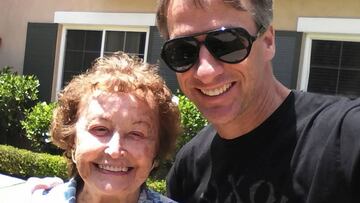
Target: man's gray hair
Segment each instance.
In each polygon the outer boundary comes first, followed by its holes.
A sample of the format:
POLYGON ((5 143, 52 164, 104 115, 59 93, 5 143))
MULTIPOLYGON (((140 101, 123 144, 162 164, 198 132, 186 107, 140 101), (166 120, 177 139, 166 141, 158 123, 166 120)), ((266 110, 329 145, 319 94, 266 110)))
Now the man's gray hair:
MULTIPOLYGON (((273 0, 223 0, 224 3, 229 5, 233 7, 238 10, 249 11, 253 16, 255 22, 259 28, 261 27, 267 28, 271 23, 273 19, 273 0)), ((169 39, 169 35, 167 21, 167 13, 168 7, 170 0, 159 0, 158 2, 157 15, 156 13, 157 25, 159 30, 164 39, 169 39)), ((187 1, 192 1, 193 6, 200 8, 204 8, 204 6, 209 0, 186 0, 187 1)))

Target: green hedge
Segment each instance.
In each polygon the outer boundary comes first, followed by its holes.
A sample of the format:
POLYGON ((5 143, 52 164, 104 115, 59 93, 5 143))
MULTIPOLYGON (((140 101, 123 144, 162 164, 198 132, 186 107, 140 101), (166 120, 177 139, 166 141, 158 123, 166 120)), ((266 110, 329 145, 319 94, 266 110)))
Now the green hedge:
POLYGON ((37 153, 22 149, 20 149, 10 146, 4 145, 0 145, 0 161, 1 159, 0 168, 0 172, 3 173, 20 177, 25 179, 29 177, 36 176, 36 177, 55 176, 65 179, 68 178, 67 174, 66 163, 65 159, 61 156, 56 155, 52 155, 44 153, 37 153))

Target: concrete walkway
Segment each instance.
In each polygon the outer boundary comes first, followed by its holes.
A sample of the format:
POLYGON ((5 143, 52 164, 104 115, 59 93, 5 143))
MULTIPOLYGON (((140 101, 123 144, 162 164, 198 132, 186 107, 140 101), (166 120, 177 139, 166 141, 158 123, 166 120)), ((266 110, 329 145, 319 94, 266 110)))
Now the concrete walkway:
POLYGON ((0 174, 0 203, 9 203, 18 202, 16 203, 28 202, 30 194, 31 194, 27 188, 25 182, 27 181, 18 178, 6 175, 0 174))
POLYGON ((22 183, 25 183, 25 180, 21 179, 6 175, 2 174, 0 174, 0 189, 3 188, 7 187, 12 186, 18 185, 22 183))

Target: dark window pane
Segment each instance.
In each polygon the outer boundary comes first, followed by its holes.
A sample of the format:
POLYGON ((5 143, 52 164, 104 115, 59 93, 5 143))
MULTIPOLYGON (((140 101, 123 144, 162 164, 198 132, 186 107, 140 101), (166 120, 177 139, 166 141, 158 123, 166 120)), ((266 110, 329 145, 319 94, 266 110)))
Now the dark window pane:
POLYGON ((308 87, 308 91, 310 92, 314 92, 328 94, 336 94, 337 79, 338 71, 333 69, 328 69, 311 67, 310 72, 308 87))
POLYGON ((83 60, 83 52, 77 51, 66 51, 65 59, 64 64, 64 71, 76 71, 78 72, 82 70, 83 60))
POLYGON ((139 50, 139 54, 144 55, 145 51, 146 34, 146 32, 145 34, 144 32, 140 34, 140 43, 139 50))
POLYGON ((336 94, 351 97, 360 97, 360 42, 328 41, 314 40, 312 48, 311 63, 310 74, 308 86, 308 91, 330 94, 336 94), (335 64, 338 60, 342 64, 335 64))
POLYGON ((100 52, 95 52, 97 53, 85 53, 84 56, 84 63, 83 67, 84 67, 83 71, 84 71, 91 67, 91 66, 94 61, 94 60, 100 56, 100 52))
POLYGON ((352 97, 359 97, 360 95, 360 71, 342 70, 340 73, 339 81, 338 94, 347 96, 352 97))
POLYGON ((85 42, 86 43, 85 48, 86 51, 100 51, 101 49, 102 31, 86 31, 85 42))
POLYGON ((344 69, 348 69, 346 68, 352 69, 356 69, 360 71, 360 42, 343 42, 343 48, 341 64, 341 68, 344 69))
POLYGON ((85 35, 85 31, 81 30, 69 30, 67 31, 66 40, 66 50, 82 50, 84 49, 85 35))
MULTIPOLYGON (((65 54, 64 65, 63 82, 68 82, 73 76, 83 72, 87 69, 91 67, 93 61, 101 55, 101 51, 102 37, 103 31, 72 30, 68 30, 67 39, 66 50, 65 54)), ((114 52, 119 51, 124 51, 128 53, 135 54, 144 59, 145 42, 146 38, 146 32, 135 32, 113 31, 106 31, 104 46, 104 55, 108 55, 114 52)))
POLYGON ((106 32, 105 45, 105 52, 110 52, 123 51, 124 49, 125 32, 117 31, 108 31, 106 32))
POLYGON ((88 68, 89 68, 94 59, 100 56, 102 35, 102 31, 95 31, 73 30, 68 30, 67 34, 65 55, 64 64, 63 81, 63 85, 70 81, 73 76, 79 74, 83 72, 88 68))
POLYGON ((69 83, 74 76, 80 74, 80 72, 70 71, 64 71, 63 75, 63 79, 62 88, 69 83))
POLYGON ((331 67, 339 67, 340 57, 341 46, 341 42, 337 41, 329 41, 317 40, 313 40, 312 46, 311 57, 311 64, 312 66, 331 67))
POLYGON ((126 53, 143 54, 144 54, 145 40, 145 33, 137 32, 127 32, 126 34, 125 51, 126 53))

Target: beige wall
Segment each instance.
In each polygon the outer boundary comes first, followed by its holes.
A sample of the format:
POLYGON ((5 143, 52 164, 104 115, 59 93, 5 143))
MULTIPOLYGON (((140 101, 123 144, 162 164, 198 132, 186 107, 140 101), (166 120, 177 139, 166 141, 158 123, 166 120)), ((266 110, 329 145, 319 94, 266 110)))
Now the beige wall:
POLYGON ((6 65, 13 66, 16 71, 22 73, 26 40, 27 22, 54 22, 54 11, 77 11, 100 12, 142 12, 146 13, 155 11, 156 4, 156 0, 60 0, 0 0, 0 38, 2 38, 2 42, 0 46, 0 69, 6 65))
POLYGON ((356 18, 360 19, 360 0, 274 0, 274 23, 275 29, 280 30, 296 30, 298 17, 325 17, 348 18, 356 18))
MULTIPOLYGON (((22 72, 25 48, 27 24, 29 22, 53 22, 54 14, 55 11, 81 11, 104 12, 155 12, 156 0, 60 0, 0 0, 0 36, 2 39, 2 43, 0 46, 0 67, 7 65, 13 66, 18 72, 22 72)), ((274 25, 277 30, 296 30, 297 20, 298 16, 307 17, 335 17, 360 18, 360 0, 274 0, 274 25)))

